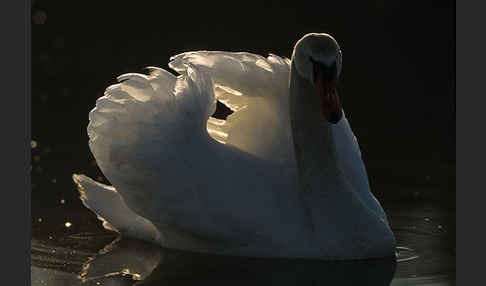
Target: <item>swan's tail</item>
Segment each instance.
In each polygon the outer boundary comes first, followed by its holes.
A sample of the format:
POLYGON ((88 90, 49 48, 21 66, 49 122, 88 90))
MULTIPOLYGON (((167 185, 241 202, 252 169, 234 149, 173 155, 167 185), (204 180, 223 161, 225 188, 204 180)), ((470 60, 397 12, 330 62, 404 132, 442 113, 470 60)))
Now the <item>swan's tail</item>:
POLYGON ((105 228, 132 237, 155 242, 160 242, 161 236, 157 229, 151 222, 132 211, 125 203, 123 199, 113 186, 110 186, 99 183, 84 175, 73 174, 73 180, 76 184, 82 201, 85 206, 95 213, 102 222, 105 228))

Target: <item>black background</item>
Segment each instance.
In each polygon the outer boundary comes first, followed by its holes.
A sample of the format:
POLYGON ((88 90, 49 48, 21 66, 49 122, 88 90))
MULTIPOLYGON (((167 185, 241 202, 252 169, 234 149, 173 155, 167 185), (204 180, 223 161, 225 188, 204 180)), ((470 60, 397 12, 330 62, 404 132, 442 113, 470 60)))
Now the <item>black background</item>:
POLYGON ((252 2, 156 1, 36 1, 32 3, 32 139, 38 143, 32 151, 32 217, 34 234, 39 227, 38 218, 46 215, 46 209, 61 211, 53 220, 65 221, 76 210, 83 211, 70 177, 71 172, 81 172, 103 180, 88 149, 86 129, 89 111, 107 86, 115 82, 116 76, 126 72, 142 72, 145 66, 159 66, 166 68, 170 56, 189 50, 211 50, 248 51, 264 55, 271 53, 289 57, 295 41, 308 32, 329 32, 340 42, 343 53, 343 69, 340 90, 345 111, 360 144, 374 193, 381 199, 391 200, 429 199, 454 204, 455 196, 455 32, 454 1, 296 1, 291 5, 278 1, 252 2), (424 191, 407 187, 416 185, 425 186, 424 191), (59 199, 66 199, 66 204, 59 206, 59 199))

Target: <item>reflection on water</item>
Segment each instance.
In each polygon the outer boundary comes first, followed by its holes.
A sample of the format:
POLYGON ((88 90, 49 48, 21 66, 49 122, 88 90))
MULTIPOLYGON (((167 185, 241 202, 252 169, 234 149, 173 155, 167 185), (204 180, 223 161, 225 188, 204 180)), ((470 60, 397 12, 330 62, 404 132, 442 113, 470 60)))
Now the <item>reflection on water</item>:
MULTIPOLYGON (((51 265, 46 265, 44 261, 33 259, 32 274, 32 285, 197 285, 208 282, 212 285, 352 285, 389 285, 394 275, 396 266, 395 257, 357 261, 324 261, 297 259, 287 259, 228 257, 191 253, 182 251, 164 249, 141 241, 129 239, 123 239, 114 241, 92 256, 79 252, 73 254, 65 251, 56 255, 45 255, 44 260, 48 260, 51 265), (52 262, 62 263, 62 256, 67 260, 73 261, 87 260, 80 267, 81 271, 77 273, 71 269, 60 270, 59 267, 53 267, 52 262)), ((49 247, 36 245, 36 249, 44 248, 47 252, 49 247)))
MULTIPOLYGON (((227 257, 192 253, 175 250, 169 250, 138 240, 116 238, 112 241, 113 236, 99 236, 87 234, 70 235, 68 242, 64 239, 62 248, 56 239, 32 240, 32 285, 192 285, 209 284, 214 285, 395 285, 427 285, 432 286, 455 285, 454 267, 446 263, 446 255, 437 251, 434 243, 439 237, 423 234, 423 228, 418 233, 408 232, 410 243, 418 248, 399 246, 397 257, 356 261, 325 261, 298 259, 227 257), (89 239, 89 246, 106 243, 99 251, 87 250, 85 241, 89 239), (438 259, 442 261, 442 265, 432 263, 438 259), (431 254, 424 247, 436 252, 431 254)), ((399 230, 396 236, 402 238, 405 234, 399 230)))
POLYGON ((398 246, 397 249, 397 262, 402 262, 418 259, 419 257, 418 253, 414 250, 410 248, 406 247, 398 246))

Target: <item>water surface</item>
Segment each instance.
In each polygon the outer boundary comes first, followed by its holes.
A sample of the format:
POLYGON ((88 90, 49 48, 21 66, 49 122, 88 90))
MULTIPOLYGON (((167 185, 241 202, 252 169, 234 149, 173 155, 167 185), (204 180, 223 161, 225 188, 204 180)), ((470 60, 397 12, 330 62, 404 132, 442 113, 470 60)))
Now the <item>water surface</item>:
POLYGON ((441 209, 431 205, 420 209, 398 210, 389 215, 399 244, 397 257, 356 261, 324 261, 303 259, 257 258, 227 257, 201 254, 165 249, 142 241, 119 237, 114 233, 102 230, 97 232, 73 232, 65 231, 46 237, 32 238, 32 285, 196 285, 207 282, 213 285, 438 285, 455 285, 455 254, 448 238, 448 226, 441 221, 441 209))

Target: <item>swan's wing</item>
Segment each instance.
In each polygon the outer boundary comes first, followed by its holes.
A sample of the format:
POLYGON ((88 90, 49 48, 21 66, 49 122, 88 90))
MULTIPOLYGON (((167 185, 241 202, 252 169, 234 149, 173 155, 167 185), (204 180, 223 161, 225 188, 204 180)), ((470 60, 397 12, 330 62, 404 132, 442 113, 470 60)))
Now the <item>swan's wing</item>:
POLYGON ((125 235, 150 241, 157 242, 161 241, 161 235, 153 224, 145 218, 141 217, 128 208, 123 199, 113 186, 108 186, 95 181, 84 175, 73 174, 73 180, 76 184, 80 194, 80 198, 84 205, 94 212, 103 223, 103 226, 107 229, 118 232, 125 235))
POLYGON ((258 157, 282 163, 293 159, 291 135, 289 118, 288 97, 289 93, 288 84, 290 68, 290 60, 272 54, 266 58, 258 55, 244 52, 237 52, 198 51, 185 53, 172 57, 169 66, 173 69, 180 72, 185 69, 184 65, 188 63, 195 65, 202 71, 209 73, 215 85, 215 97, 235 112, 224 121, 211 118, 208 122, 208 129, 213 138, 236 147, 258 157))
POLYGON ((169 72, 159 68, 153 68, 150 75, 132 73, 118 76, 119 83, 107 88, 104 95, 97 100, 95 108, 90 112, 88 129, 89 145, 99 165, 105 174, 110 173, 107 165, 120 167, 132 161, 139 150, 145 147, 153 147, 159 144, 161 150, 170 142, 177 142, 191 144, 196 144, 203 140, 205 133, 203 128, 208 118, 215 110, 215 101, 210 78, 188 66, 186 72, 177 78, 169 72))
POLYGON ((256 212, 260 221, 275 219, 275 208, 268 203, 273 201, 274 189, 281 190, 280 196, 286 196, 292 187, 293 177, 278 178, 278 174, 286 172, 271 162, 242 151, 234 146, 220 143, 210 137, 206 128, 208 119, 215 109, 215 99, 210 74, 187 62, 184 69, 177 69, 181 74, 178 78, 161 69, 153 68, 151 75, 127 74, 119 77, 120 82, 108 88, 91 112, 88 130, 90 148, 101 170, 123 198, 127 206, 138 215, 147 219, 163 231, 164 240, 184 243, 187 234, 211 241, 245 241, 255 233, 255 229, 245 229, 245 225, 254 228, 256 212), (247 211, 251 204, 252 212, 247 211))
POLYGON ((215 110, 215 101, 212 82, 208 75, 200 72, 189 64, 180 76, 176 77, 170 73, 160 68, 151 68, 150 75, 136 74, 126 74, 118 77, 119 83, 107 88, 104 95, 97 100, 96 106, 90 113, 90 121, 88 126, 89 146, 101 170, 122 196, 130 209, 152 221, 164 214, 160 209, 180 206, 191 200, 191 189, 205 181, 207 175, 212 179, 210 170, 214 170, 214 162, 210 159, 218 145, 223 145, 210 138, 206 130, 206 123, 209 117, 215 110))

